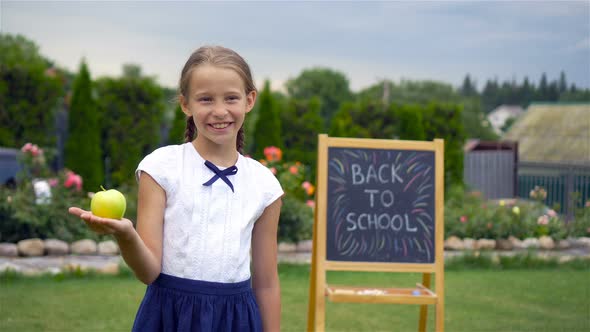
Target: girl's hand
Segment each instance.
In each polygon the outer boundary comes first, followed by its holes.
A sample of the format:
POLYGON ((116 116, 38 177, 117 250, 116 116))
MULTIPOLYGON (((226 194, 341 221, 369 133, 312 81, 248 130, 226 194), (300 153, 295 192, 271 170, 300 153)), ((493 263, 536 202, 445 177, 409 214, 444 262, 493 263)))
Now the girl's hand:
POLYGON ((120 220, 99 217, 92 214, 92 212, 75 207, 70 207, 68 211, 71 214, 79 217, 95 232, 100 235, 111 234, 115 236, 118 240, 128 238, 133 233, 134 229, 132 222, 128 219, 124 218, 120 220))

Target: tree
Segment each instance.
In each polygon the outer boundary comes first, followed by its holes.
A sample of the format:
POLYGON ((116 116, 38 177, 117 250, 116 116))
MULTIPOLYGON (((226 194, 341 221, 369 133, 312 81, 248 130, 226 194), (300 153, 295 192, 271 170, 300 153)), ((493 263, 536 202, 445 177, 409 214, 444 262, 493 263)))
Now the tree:
POLYGON ((186 115, 182 111, 182 110, 179 104, 175 109, 174 116, 171 128, 169 132, 168 141, 169 144, 182 144, 185 140, 184 136, 186 127, 186 115))
POLYGON ((142 158, 159 146, 162 128, 165 124, 164 117, 165 104, 163 90, 155 81, 153 77, 142 76, 139 66, 126 66, 135 70, 126 70, 127 75, 117 78, 106 77, 96 81, 99 104, 99 108, 103 121, 102 141, 104 154, 108 167, 105 171, 109 176, 108 181, 114 186, 130 183, 134 181, 134 171, 142 158))
POLYGON ((55 114, 63 100, 63 76, 61 71, 53 67, 50 61, 41 55, 36 44, 20 35, 0 34, 0 146, 19 148, 29 141, 44 147, 55 146, 55 114))
POLYGON ((425 134, 423 124, 422 113, 422 109, 417 105, 404 105, 394 110, 397 120, 397 133, 400 139, 405 140, 425 140, 425 134))
POLYGON ((305 70, 297 77, 287 81, 286 86, 289 96, 298 100, 308 100, 315 96, 319 98, 322 106, 320 114, 324 120, 325 129, 329 127, 333 116, 338 110, 341 104, 344 102, 352 100, 352 93, 349 87, 349 81, 343 73, 331 69, 319 67, 305 70))
POLYGON ((560 75, 559 84, 558 89, 560 94, 561 94, 567 91, 567 83, 566 76, 563 70, 562 72, 561 70, 560 75))
POLYGON ((322 132, 323 128, 323 120, 320 115, 321 103, 318 97, 314 97, 307 101, 300 101, 291 99, 285 111, 281 112, 282 134, 283 132, 285 159, 291 161, 299 161, 309 167, 310 178, 314 179, 316 168, 318 134, 322 132))
POLYGON ((87 66, 83 59, 77 76, 74 82, 70 109, 68 119, 68 137, 65 146, 65 166, 70 169, 81 175, 83 179, 83 186, 85 190, 94 192, 99 190, 103 182, 104 173, 101 146, 101 129, 99 123, 99 114, 97 111, 96 103, 92 96, 92 88, 90 76, 87 66))
POLYGON ((460 89, 460 92, 462 96, 466 97, 470 97, 477 96, 478 94, 475 84, 471 79, 469 74, 467 74, 460 89))
POLYGON ((461 106, 456 104, 432 102, 424 108, 423 115, 425 131, 427 140, 432 140, 436 138, 440 138, 444 139, 444 150, 445 182, 447 185, 463 183, 463 148, 465 137, 462 123, 461 106))
POLYGON ((270 88, 270 81, 266 80, 262 91, 259 96, 259 104, 256 124, 255 129, 253 134, 254 138, 254 156, 258 159, 263 157, 264 155, 263 151, 265 147, 274 146, 282 148, 283 146, 281 131, 281 121, 275 106, 270 88))
POLYGON ((545 73, 542 73, 542 75, 539 84, 536 97, 539 101, 543 101, 547 99, 548 93, 548 85, 547 78, 545 73))

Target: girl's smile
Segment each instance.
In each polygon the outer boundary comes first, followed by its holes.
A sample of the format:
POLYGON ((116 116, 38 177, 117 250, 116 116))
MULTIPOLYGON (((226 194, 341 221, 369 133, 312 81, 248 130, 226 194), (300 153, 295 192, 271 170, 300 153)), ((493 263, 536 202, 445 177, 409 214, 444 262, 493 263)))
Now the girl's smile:
POLYGON ((254 105, 256 92, 247 93, 244 81, 234 69, 206 64, 195 67, 191 72, 188 95, 182 98, 182 110, 188 116, 192 116, 197 130, 197 145, 206 149, 216 147, 227 147, 235 150, 235 145, 237 134, 243 123, 246 113, 250 111, 254 105))

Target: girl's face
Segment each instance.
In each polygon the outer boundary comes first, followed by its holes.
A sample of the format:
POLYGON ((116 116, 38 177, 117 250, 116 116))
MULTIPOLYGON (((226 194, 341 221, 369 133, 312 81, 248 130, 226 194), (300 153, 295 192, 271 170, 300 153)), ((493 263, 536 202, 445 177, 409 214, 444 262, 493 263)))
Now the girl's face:
POLYGON ((188 116, 192 116, 197 129, 197 139, 200 143, 235 147, 237 134, 243 123, 245 116, 254 106, 256 95, 255 91, 246 94, 244 82, 237 72, 233 70, 206 64, 198 66, 192 70, 189 85, 188 96, 182 96, 181 101, 182 110, 188 116))

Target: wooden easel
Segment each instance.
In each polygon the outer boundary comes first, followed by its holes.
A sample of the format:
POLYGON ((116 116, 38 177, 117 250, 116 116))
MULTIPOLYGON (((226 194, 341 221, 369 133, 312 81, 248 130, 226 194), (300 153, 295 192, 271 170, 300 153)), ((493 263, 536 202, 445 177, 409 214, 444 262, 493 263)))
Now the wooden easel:
POLYGON ((443 253, 444 229, 444 141, 436 138, 433 142, 365 139, 333 138, 323 134, 319 136, 318 155, 318 177, 314 228, 308 312, 307 331, 325 331, 325 301, 326 297, 333 302, 344 302, 406 304, 420 305, 419 322, 419 331, 426 331, 428 305, 435 305, 435 331, 444 331, 444 257, 443 253), (328 260, 326 251, 328 200, 328 161, 329 149, 334 147, 339 148, 347 148, 396 150, 429 151, 434 153, 434 228, 434 255, 432 263, 371 262, 332 260, 328 260), (326 271, 406 272, 422 273, 422 282, 416 284, 416 288, 398 288, 354 287, 343 285, 329 285, 326 280, 326 271), (436 291, 431 288, 431 277, 434 273, 436 291))

